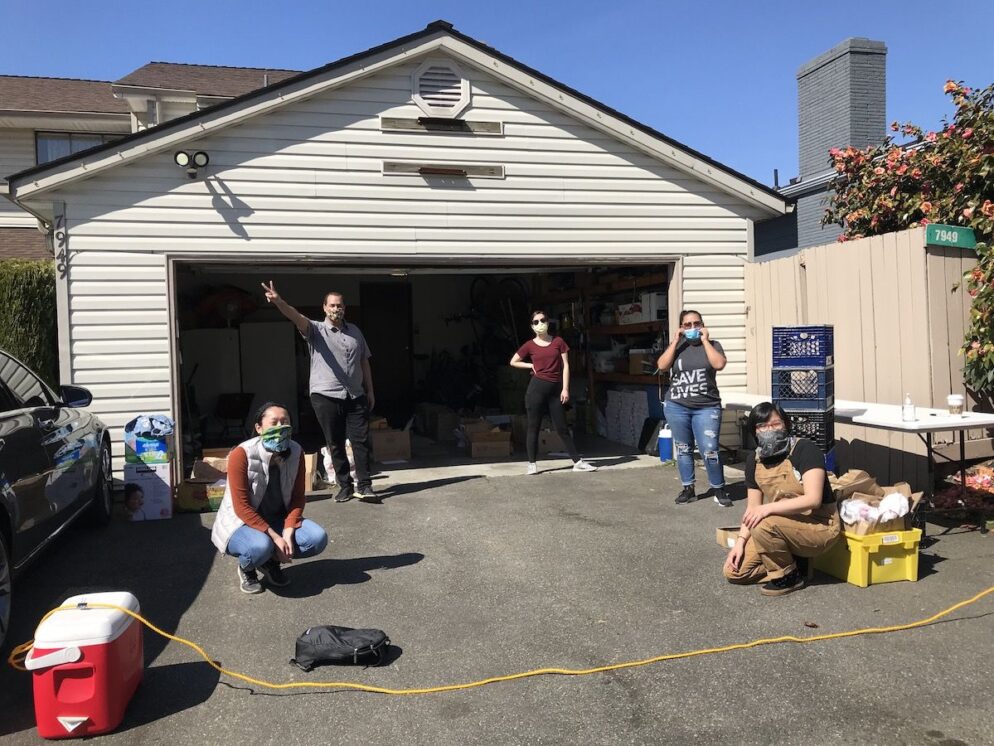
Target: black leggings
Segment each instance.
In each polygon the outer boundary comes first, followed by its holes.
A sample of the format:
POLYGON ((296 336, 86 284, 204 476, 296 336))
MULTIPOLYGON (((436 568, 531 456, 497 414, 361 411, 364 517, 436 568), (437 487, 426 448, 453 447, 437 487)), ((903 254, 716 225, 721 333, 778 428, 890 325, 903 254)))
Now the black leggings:
POLYGON ((567 451, 574 462, 578 461, 580 457, 567 427, 564 409, 560 399, 562 388, 562 382, 551 382, 532 377, 526 392, 525 401, 528 420, 527 438, 526 444, 529 463, 536 462, 539 433, 543 417, 548 412, 553 424, 567 451))

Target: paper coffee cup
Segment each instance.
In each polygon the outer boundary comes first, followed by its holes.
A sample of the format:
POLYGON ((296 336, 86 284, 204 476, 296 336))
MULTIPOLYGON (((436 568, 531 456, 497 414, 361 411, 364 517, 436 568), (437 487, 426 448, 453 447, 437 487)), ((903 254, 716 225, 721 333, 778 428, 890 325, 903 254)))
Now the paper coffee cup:
POLYGON ((949 413, 954 415, 963 414, 964 396, 959 394, 951 394, 947 396, 947 404, 949 413))

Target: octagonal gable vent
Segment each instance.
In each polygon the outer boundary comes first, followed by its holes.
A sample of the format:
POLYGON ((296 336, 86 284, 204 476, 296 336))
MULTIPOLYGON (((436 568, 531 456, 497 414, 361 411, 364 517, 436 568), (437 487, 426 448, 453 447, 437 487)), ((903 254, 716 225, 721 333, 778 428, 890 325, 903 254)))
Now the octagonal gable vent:
POLYGON ((457 67, 447 62, 426 62, 420 66, 413 76, 413 87, 414 101, 428 116, 441 117, 457 117, 469 103, 469 84, 457 67))

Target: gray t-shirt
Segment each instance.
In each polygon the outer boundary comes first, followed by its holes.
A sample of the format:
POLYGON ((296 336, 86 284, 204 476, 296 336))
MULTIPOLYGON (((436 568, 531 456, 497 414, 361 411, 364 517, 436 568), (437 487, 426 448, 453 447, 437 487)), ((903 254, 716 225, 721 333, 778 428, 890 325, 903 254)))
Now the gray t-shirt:
MULTIPOLYGON (((716 372, 708 360, 702 343, 694 343, 682 341, 678 344, 677 353, 670 374, 670 384, 665 400, 691 408, 701 408, 720 405, 720 396, 716 383, 716 372)), ((719 353, 724 354, 723 348, 719 342, 711 340, 711 344, 719 353)))
POLYGON ((310 353, 310 377, 309 392, 338 399, 357 398, 364 394, 362 366, 362 361, 372 357, 365 339, 358 326, 344 321, 340 330, 336 328, 326 319, 321 322, 310 320, 307 332, 302 335, 307 340, 310 353))

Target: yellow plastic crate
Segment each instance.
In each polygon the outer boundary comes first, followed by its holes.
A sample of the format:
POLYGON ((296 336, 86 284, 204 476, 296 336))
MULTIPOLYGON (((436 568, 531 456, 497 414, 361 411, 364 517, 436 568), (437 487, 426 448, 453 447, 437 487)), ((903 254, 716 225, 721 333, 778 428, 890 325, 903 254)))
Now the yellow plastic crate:
POLYGON ((918 581, 918 548, 922 533, 920 529, 910 530, 858 535, 847 532, 831 549, 813 560, 815 568, 830 575, 860 587, 882 583, 906 580, 918 581))

